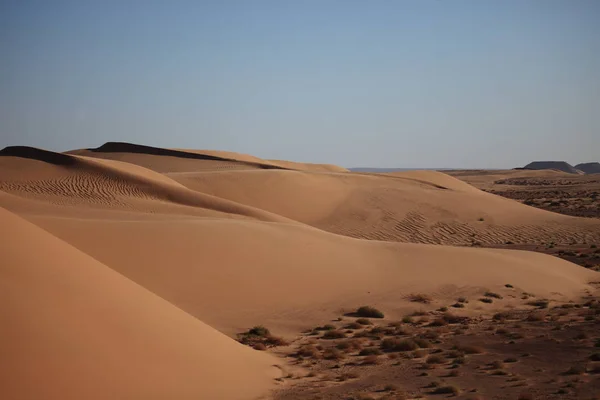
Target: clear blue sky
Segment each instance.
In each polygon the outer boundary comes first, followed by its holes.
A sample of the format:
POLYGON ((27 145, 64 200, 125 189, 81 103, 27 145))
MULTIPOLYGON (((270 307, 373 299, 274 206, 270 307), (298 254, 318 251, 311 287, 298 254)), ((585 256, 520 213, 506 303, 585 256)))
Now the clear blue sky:
POLYGON ((208 1, 142 0, 54 1, 0 0, 0 148, 9 145, 29 145, 54 150, 95 147, 107 141, 125 141, 163 147, 218 149, 250 153, 259 157, 335 163, 345 166, 398 167, 514 167, 533 160, 600 161, 600 0, 339 0, 220 0, 208 1))

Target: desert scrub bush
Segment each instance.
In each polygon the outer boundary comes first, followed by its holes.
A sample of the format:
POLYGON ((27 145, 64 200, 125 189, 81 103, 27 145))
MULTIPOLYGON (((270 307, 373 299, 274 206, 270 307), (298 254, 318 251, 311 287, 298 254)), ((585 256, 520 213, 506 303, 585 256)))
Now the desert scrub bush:
POLYGON ((500 312, 495 314, 494 313, 493 320, 498 321, 503 321, 509 318, 509 314, 505 312, 500 312))
POLYGON ((483 295, 486 297, 499 299, 503 299, 503 297, 499 294, 489 291, 488 291, 483 295))
POLYGON ((431 356, 427 357, 426 362, 428 364, 442 364, 446 361, 445 360, 442 356, 438 355, 429 355, 431 356))
POLYGON ((259 325, 250 329, 246 332, 237 335, 238 339, 237 340, 241 343, 257 349, 262 350, 266 349, 266 347, 270 347, 283 346, 288 344, 283 338, 279 337, 273 336, 267 328, 263 326, 259 325))
POLYGON ((384 351, 390 352, 407 351, 412 351, 418 349, 419 345, 413 340, 409 339, 405 339, 387 338, 382 341, 380 347, 384 351))
POLYGON ((518 359, 513 357, 511 357, 504 359, 503 362, 506 363, 514 363, 518 362, 518 359))
POLYGON ((382 353, 382 352, 379 348, 375 347, 367 347, 369 348, 365 348, 360 351, 359 356, 379 355, 383 354, 382 353))
POLYGON ((469 301, 464 297, 459 297, 457 300, 457 302, 462 303, 466 303, 469 301))
POLYGON ((431 303, 432 299, 429 295, 419 293, 415 294, 409 294, 408 299, 412 302, 416 302, 420 303, 427 304, 431 303))
POLYGON ((446 312, 448 309, 448 307, 444 306, 442 307, 441 307, 436 311, 442 312, 446 312))
POLYGON ((453 304, 452 307, 457 308, 463 308, 465 307, 464 303, 456 302, 458 303, 453 304))
POLYGON ((360 339, 354 338, 346 340, 340 342, 336 344, 336 348, 345 352, 358 351, 362 349, 364 341, 360 339))
POLYGON ((492 299, 487 297, 484 297, 479 299, 481 302, 489 304, 494 302, 493 301, 492 299))
POLYGON ((327 360, 340 360, 344 358, 345 354, 341 351, 335 348, 327 348, 323 353, 323 358, 327 360))
POLYGON ((484 352, 483 348, 479 347, 480 346, 468 345, 456 345, 452 348, 455 350, 461 351, 465 354, 480 354, 484 352))
POLYGON ((508 288, 513 288, 515 287, 511 284, 505 284, 505 287, 508 288))
POLYGON ((449 394, 456 395, 460 394, 460 391, 458 387, 451 385, 446 385, 444 386, 440 386, 436 388, 432 391, 432 394, 449 394))
POLYGON ((373 307, 369 306, 361 306, 355 311, 356 316, 364 318, 384 318, 384 313, 379 310, 373 307))
POLYGON ((345 338, 346 336, 347 335, 343 332, 339 330, 327 330, 322 337, 325 339, 336 339, 345 338))
POLYGON ((365 318, 358 318, 355 322, 361 325, 371 325, 373 324, 369 319, 365 318))
POLYGON ((423 338, 414 338, 413 341, 421 348, 429 348, 432 346, 431 343, 427 340, 423 338))
POLYGON ((411 316, 406 316, 402 318, 402 322, 405 323, 413 323, 414 321, 413 317, 411 316))
POLYGON ((544 321, 546 314, 542 312, 532 312, 526 317, 526 321, 533 322, 535 322, 544 321))
POLYGON ((327 325, 321 326, 314 328, 315 331, 324 331, 335 330, 336 328, 335 326, 330 324, 325 324, 327 325))
POLYGON ((361 329, 363 326, 360 324, 356 322, 352 322, 343 327, 346 329, 353 329, 351 330, 361 329))
POLYGON ((321 354, 319 350, 313 345, 305 345, 301 347, 298 350, 295 354, 296 357, 301 358, 311 358, 316 359, 321 358, 321 354))
POLYGON ((585 373, 587 368, 585 367, 588 367, 584 364, 582 363, 571 366, 568 370, 563 373, 565 375, 580 375, 585 373))
POLYGON ((547 308, 548 308, 549 302, 550 301, 543 299, 539 299, 541 300, 536 300, 530 301, 526 303, 528 305, 537 307, 542 309, 547 308))
POLYGON ((379 360, 379 359, 377 355, 369 355, 365 357, 362 362, 363 365, 373 365, 378 364, 379 360))
POLYGON ((441 318, 437 318, 428 325, 434 327, 439 327, 448 325, 448 323, 445 319, 441 318))

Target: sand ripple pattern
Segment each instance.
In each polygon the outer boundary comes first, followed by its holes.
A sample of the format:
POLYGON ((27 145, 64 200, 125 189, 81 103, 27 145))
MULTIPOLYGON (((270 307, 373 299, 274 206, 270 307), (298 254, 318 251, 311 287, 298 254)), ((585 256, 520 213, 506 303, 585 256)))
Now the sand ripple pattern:
POLYGON ((0 182, 0 189, 8 193, 31 199, 42 199, 50 203, 60 205, 78 205, 87 204, 97 206, 111 206, 127 207, 131 198, 150 200, 158 200, 158 196, 154 195, 149 188, 137 185, 133 185, 125 180, 116 177, 97 174, 73 174, 61 178, 42 180, 0 182))

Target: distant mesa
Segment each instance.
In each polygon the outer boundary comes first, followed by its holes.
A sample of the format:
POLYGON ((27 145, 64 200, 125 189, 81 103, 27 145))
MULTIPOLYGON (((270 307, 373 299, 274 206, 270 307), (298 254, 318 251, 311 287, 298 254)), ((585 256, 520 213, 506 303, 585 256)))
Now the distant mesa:
POLYGON ((586 174, 599 174, 600 172, 600 163, 598 162, 591 162, 587 163, 583 163, 577 164, 574 168, 583 172, 586 174))
POLYGON ((577 169, 568 163, 563 161, 535 161, 526 165, 523 169, 534 170, 540 170, 551 169, 573 174, 581 173, 577 169))

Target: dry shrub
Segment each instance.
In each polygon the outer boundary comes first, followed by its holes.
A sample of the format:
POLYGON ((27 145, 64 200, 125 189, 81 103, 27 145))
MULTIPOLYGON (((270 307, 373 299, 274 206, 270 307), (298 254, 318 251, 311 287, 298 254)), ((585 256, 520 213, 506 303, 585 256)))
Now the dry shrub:
POLYGON ((530 301, 526 303, 527 305, 534 306, 540 308, 548 308, 549 302, 550 301, 543 299, 539 299, 541 300, 536 300, 530 301))
POLYGON ((503 321, 509 318, 509 314, 505 312, 500 312, 495 314, 494 313, 493 319, 496 321, 503 321))
POLYGON ((427 355, 427 351, 420 349, 418 350, 414 350, 412 354, 413 358, 422 358, 426 356, 427 355))
POLYGON ((250 329, 246 332, 238 334, 238 341, 243 344, 247 345, 251 347, 261 349, 264 345, 265 349, 267 347, 284 346, 288 344, 283 338, 279 337, 273 336, 268 329, 263 326, 259 325, 254 327, 250 329))
POLYGON ((358 317, 367 318, 384 318, 384 313, 379 310, 373 307, 369 306, 362 306, 357 309, 355 313, 358 317))
POLYGON ((493 300, 491 298, 483 297, 485 298, 480 298, 479 300, 484 303, 489 303, 487 304, 493 303, 493 300))
POLYGON ((345 338, 346 336, 347 335, 343 332, 339 330, 329 330, 328 332, 327 330, 323 336, 324 339, 336 339, 345 338))
POLYGON ((447 325, 448 323, 445 319, 441 318, 437 318, 429 324, 429 326, 438 327, 447 325))
POLYGON ((356 322, 352 322, 348 324, 343 328, 348 329, 352 329, 354 330, 363 328, 362 327, 362 325, 356 322))
POLYGON ((499 299, 503 299, 503 297, 499 294, 492 292, 488 291, 483 295, 486 297, 499 299))
POLYGON ((360 351, 359 356, 379 355, 383 353, 382 352, 379 348, 375 347, 368 347, 370 348, 365 348, 360 351))
POLYGON ((458 358, 464 356, 464 353, 460 351, 456 350, 450 350, 446 352, 446 357, 451 359, 458 358))
POLYGON ((454 346, 454 350, 457 350, 462 352, 465 354, 480 354, 484 352, 484 351, 485 350, 480 347, 471 345, 458 345, 454 346))
POLYGON ((321 356, 320 351, 313 345, 304 345, 297 351, 295 355, 296 357, 309 358, 320 358, 321 356))
POLYGON ((405 323, 413 323, 414 321, 414 319, 410 316, 405 316, 404 318, 403 316, 402 322, 405 323))
POLYGON ((419 311, 415 311, 410 315, 413 316, 424 316, 428 314, 427 312, 422 310, 417 310, 419 311))
POLYGON ((348 352, 357 351, 361 350, 363 347, 363 340, 355 338, 353 338, 337 343, 336 348, 345 352, 348 353, 348 352))
POLYGON ((514 363, 518 362, 518 359, 513 357, 509 357, 503 360, 504 363, 514 363))
POLYGON ((519 395, 518 400, 534 400, 535 398, 533 394, 525 392, 524 392, 520 394, 519 395))
POLYGON ((381 349, 388 352, 409 351, 415 350, 419 348, 419 345, 413 340, 409 339, 405 339, 387 338, 382 341, 381 345, 381 349))
POLYGON ((425 304, 429 304, 432 302, 432 298, 428 295, 420 293, 416 293, 418 294, 409 294, 408 299, 412 302, 416 302, 425 304))
POLYGON ((327 348, 323 353, 323 358, 327 360, 340 360, 344 358, 345 354, 339 350, 335 348, 327 348))
POLYGON ((580 375, 585 373, 587 368, 585 364, 582 363, 571 366, 568 370, 563 373, 565 375, 580 375))
POLYGON ((438 355, 429 355, 431 356, 427 357, 426 362, 428 364, 441 364, 445 362, 445 360, 442 356, 438 355))
POLYGON ((460 323, 469 320, 467 319, 469 318, 465 317, 458 316, 449 312, 446 312, 442 317, 442 319, 446 321, 447 323, 452 324, 460 323))
POLYGON ((466 306, 462 303, 458 302, 454 304, 453 303, 452 307, 457 308, 463 308, 466 306))
POLYGON ((431 392, 434 394, 448 394, 457 395, 460 393, 460 389, 458 387, 451 385, 447 385, 445 386, 440 386, 436 388, 431 392))
POLYGON ((363 365, 373 365, 378 364, 379 360, 378 356, 374 355, 369 355, 364 358, 362 362, 363 365))
POLYGON ((355 321, 357 324, 364 325, 372 325, 372 323, 369 319, 365 318, 360 318, 355 321))
POLYGON ((431 343, 427 340, 422 338, 414 338, 414 342, 421 348, 429 348, 431 347, 431 343))
POLYGON ((533 322, 544 321, 546 314, 542 312, 533 312, 527 315, 526 321, 533 322))

